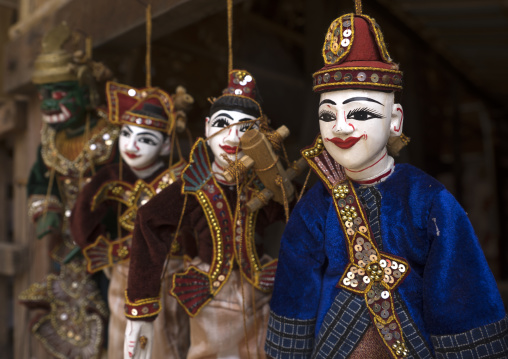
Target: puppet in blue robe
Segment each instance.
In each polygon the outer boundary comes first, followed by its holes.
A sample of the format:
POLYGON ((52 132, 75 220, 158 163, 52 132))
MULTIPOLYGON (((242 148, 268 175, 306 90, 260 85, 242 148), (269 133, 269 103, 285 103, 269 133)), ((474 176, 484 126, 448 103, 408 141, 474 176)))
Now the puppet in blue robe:
POLYGON ((321 135, 302 153, 321 180, 300 201, 291 216, 282 239, 265 350, 270 357, 279 358, 508 358, 508 323, 503 304, 494 279, 466 214, 451 194, 437 181, 409 164, 395 164, 387 149, 387 143, 402 136, 403 110, 399 104, 394 104, 393 90, 401 90, 402 74, 388 55, 380 30, 373 19, 358 12, 344 15, 332 22, 323 47, 325 67, 314 74, 314 90, 321 93, 319 115, 321 135))

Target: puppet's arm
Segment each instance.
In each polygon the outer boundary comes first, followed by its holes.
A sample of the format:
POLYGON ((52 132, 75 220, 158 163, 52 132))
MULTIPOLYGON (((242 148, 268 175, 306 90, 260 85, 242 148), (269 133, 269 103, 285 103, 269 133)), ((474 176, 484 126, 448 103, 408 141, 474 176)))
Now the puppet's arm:
POLYGON ((63 213, 63 206, 61 202, 60 194, 57 186, 56 173, 53 173, 53 180, 50 182, 51 170, 45 165, 41 155, 41 148, 39 145, 37 159, 31 170, 29 177, 27 186, 28 204, 28 214, 30 218, 36 225, 36 234, 38 239, 52 233, 59 233, 61 225, 61 221, 63 213), (51 188, 47 189, 51 183, 51 188))
POLYGON ((427 231, 431 245, 424 272, 423 295, 424 322, 430 332, 437 358, 446 358, 466 356, 473 352, 485 352, 484 357, 508 357, 508 322, 500 295, 494 278, 489 268, 477 238, 466 214, 452 195, 444 189, 434 199, 429 215, 427 231))
POLYGON ((314 344, 314 336, 322 282, 323 267, 325 263, 324 236, 324 227, 328 210, 328 205, 323 197, 324 187, 318 183, 296 206, 285 229, 282 240, 277 271, 272 299, 267 338, 265 349, 267 354, 274 358, 310 358, 314 344))

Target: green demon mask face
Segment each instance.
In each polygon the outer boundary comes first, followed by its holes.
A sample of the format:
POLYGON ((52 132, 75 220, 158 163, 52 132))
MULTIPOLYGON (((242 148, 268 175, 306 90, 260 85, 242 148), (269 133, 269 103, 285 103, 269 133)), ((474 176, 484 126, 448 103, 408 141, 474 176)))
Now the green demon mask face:
POLYGON ((57 130, 73 127, 82 124, 85 119, 86 109, 89 104, 88 91, 86 87, 81 87, 77 81, 66 81, 64 82, 59 82, 42 84, 37 86, 41 103, 42 117, 45 122, 57 130))

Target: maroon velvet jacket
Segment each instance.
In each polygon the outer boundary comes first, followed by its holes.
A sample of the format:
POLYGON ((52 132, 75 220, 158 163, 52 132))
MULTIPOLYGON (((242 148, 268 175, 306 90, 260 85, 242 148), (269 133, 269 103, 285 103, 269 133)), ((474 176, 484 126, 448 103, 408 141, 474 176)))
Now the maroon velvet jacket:
MULTIPOLYGON (((195 173, 208 173, 208 179, 196 186, 197 191, 187 195, 182 194, 185 188, 185 182, 181 179, 164 190, 139 210, 133 235, 132 250, 128 281, 126 315, 129 319, 154 320, 159 310, 160 286, 160 278, 168 251, 171 249, 173 235, 181 219, 181 225, 179 233, 183 233, 185 238, 183 242, 184 252, 191 258, 197 255, 204 262, 212 265, 217 262, 217 235, 212 236, 210 215, 204 212, 202 198, 211 188, 215 188, 215 193, 221 192, 219 197, 216 193, 213 197, 225 199, 234 213, 238 187, 218 184, 210 174, 210 164, 204 145, 191 152, 191 166, 202 165, 195 173), (198 150, 202 151, 202 156, 195 156, 198 150)), ((175 278, 179 276, 182 281, 189 280, 182 286, 187 286, 189 292, 194 291, 197 295, 189 295, 190 300, 202 294, 207 296, 206 302, 200 303, 199 307, 206 304, 214 295, 214 289, 220 290, 217 279, 210 273, 188 270, 184 273, 174 275, 173 286, 178 286, 175 278), (204 292, 200 292, 201 283, 204 292), (212 288, 211 292, 205 288, 212 288)), ((271 223, 284 218, 284 210, 282 205, 271 201, 268 205, 259 210, 252 221, 256 235, 263 236, 265 227, 271 223)), ((171 294, 175 296, 190 316, 194 316, 200 308, 193 310, 190 303, 184 303, 173 288, 171 294)), ((219 246, 227 248, 230 242, 222 238, 219 246)), ((258 258, 263 254, 263 247, 255 246, 258 258)), ((214 210, 218 212, 228 207, 224 203, 214 210)), ((221 281, 227 281, 227 272, 219 276, 221 281)), ((190 172, 186 169, 182 175, 183 180, 190 172)), ((238 263, 231 259, 231 264, 237 267, 238 263)), ((216 231, 220 231, 224 229, 222 224, 216 231)), ((209 203, 214 203, 210 194, 209 203)))
MULTIPOLYGON (((102 168, 82 190, 77 199, 70 221, 70 227, 74 240, 83 250, 88 262, 88 271, 94 272, 108 265, 104 264, 91 263, 90 253, 95 254, 95 261, 98 261, 97 256, 101 251, 107 255, 109 250, 110 263, 112 255, 114 258, 117 252, 111 253, 111 246, 118 242, 120 246, 115 246, 114 249, 120 249, 125 247, 123 257, 114 259, 127 260, 130 238, 133 227, 133 219, 123 221, 120 227, 121 235, 117 235, 118 205, 121 204, 121 217, 132 212, 134 218, 142 201, 148 201, 156 192, 169 185, 170 179, 167 167, 162 167, 146 179, 140 179, 132 172, 128 166, 124 165, 122 169, 122 179, 119 178, 119 164, 113 164, 102 168), (116 241, 116 236, 125 238, 122 242, 116 241), (139 193, 135 200, 131 199, 133 193, 139 193), (108 235, 113 237, 110 242, 108 235), (97 240, 102 236, 104 240, 97 240), (138 192, 134 191, 138 187, 138 192)), ((180 162, 171 168, 178 177, 185 164, 184 162, 180 162)), ((102 258, 101 263, 108 259, 102 258)))

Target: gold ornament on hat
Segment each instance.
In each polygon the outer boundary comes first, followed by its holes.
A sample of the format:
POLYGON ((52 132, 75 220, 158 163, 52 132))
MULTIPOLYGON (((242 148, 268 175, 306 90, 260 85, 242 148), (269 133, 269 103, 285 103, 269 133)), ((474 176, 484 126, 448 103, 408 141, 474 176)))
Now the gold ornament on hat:
POLYGON ((349 88, 362 88, 385 91, 402 90, 402 73, 389 55, 380 27, 373 18, 363 14, 361 0, 355 0, 355 13, 348 13, 337 18, 329 26, 322 49, 322 54, 325 66, 313 74, 314 82, 313 91, 318 92, 349 88), (371 50, 364 51, 359 44, 365 43, 371 50))
POLYGON ((32 80, 35 84, 39 84, 78 80, 77 75, 72 66, 72 54, 62 48, 63 44, 69 39, 71 32, 68 26, 64 22, 48 32, 42 41, 42 53, 36 58, 34 66, 35 70, 32 76, 32 80))
POLYGON ((90 95, 90 108, 95 109, 99 104, 100 100, 97 88, 97 82, 106 81, 112 77, 112 71, 101 63, 92 61, 92 43, 91 38, 76 32, 72 32, 65 22, 49 31, 44 37, 42 41, 42 53, 35 59, 32 81, 36 85, 69 81, 78 81, 80 86, 84 86, 88 87, 90 95), (85 38, 85 51, 79 50, 72 53, 64 49, 63 46, 74 34, 79 41, 79 38, 85 38))

